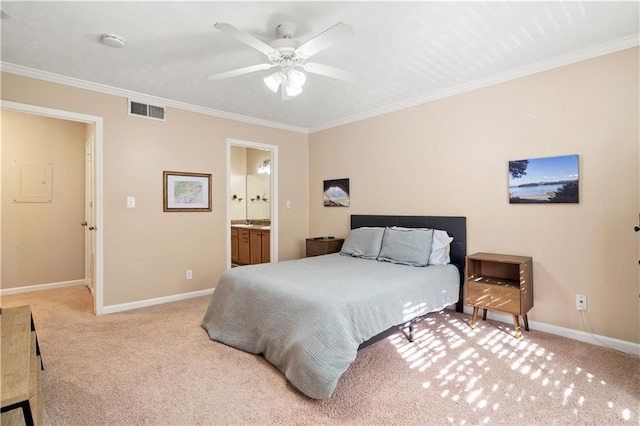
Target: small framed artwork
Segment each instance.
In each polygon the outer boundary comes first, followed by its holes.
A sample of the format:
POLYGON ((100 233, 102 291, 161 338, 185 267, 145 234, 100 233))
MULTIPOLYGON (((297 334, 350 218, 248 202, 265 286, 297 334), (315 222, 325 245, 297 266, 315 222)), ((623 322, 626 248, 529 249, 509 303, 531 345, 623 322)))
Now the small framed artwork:
POLYGON ((323 191, 324 206, 329 207, 350 207, 349 182, 348 178, 343 179, 327 180, 324 181, 324 193, 323 191))
POLYGON ((579 155, 567 155, 523 160, 509 161, 509 204, 540 204, 563 203, 579 203, 579 155))
POLYGON ((212 211, 212 174, 207 174, 167 171, 163 171, 163 212, 208 212, 212 211))

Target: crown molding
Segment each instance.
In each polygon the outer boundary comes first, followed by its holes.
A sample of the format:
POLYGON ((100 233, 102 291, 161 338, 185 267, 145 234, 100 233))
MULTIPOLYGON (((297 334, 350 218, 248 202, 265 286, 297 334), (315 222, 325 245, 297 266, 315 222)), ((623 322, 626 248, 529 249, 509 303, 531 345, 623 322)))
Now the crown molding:
POLYGON ((185 110, 211 116, 267 127, 299 133, 308 134, 307 128, 280 123, 227 112, 195 105, 118 88, 36 69, 2 61, 0 64, 0 71, 17 75, 69 86, 101 93, 135 99, 137 101, 185 110))
POLYGON ((341 120, 326 123, 323 125, 309 128, 308 133, 310 134, 382 115, 388 113, 453 96, 542 72, 601 56, 636 47, 640 44, 640 34, 636 33, 632 35, 594 46, 551 58, 529 65, 521 67, 485 78, 458 85, 454 87, 393 104, 367 112, 351 116, 341 120))

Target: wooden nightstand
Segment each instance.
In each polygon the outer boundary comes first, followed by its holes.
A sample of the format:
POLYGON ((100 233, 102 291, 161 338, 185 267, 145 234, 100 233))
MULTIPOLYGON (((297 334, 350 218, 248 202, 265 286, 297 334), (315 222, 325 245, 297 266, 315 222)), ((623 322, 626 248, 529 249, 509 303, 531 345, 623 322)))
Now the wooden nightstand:
POLYGON ((306 257, 308 257, 335 253, 340 251, 344 241, 344 239, 340 238, 327 238, 325 237, 321 239, 316 239, 310 238, 306 239, 306 257))
POLYGON ((477 253, 466 257, 465 280, 465 303, 474 307, 471 325, 472 329, 476 325, 479 308, 483 308, 483 320, 486 320, 487 309, 499 311, 512 314, 517 338, 522 339, 519 316, 523 316, 525 330, 529 332, 527 313, 533 306, 533 286, 532 257, 490 253, 477 253))

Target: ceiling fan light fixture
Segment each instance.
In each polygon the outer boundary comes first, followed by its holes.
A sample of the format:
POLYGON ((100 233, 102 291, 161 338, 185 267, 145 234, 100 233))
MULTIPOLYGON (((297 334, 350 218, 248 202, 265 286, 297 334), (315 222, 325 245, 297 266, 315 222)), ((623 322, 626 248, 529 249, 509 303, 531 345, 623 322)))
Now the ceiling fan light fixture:
POLYGON ((264 78, 263 81, 268 88, 276 94, 280 88, 287 97, 293 97, 298 95, 303 92, 303 87, 306 82, 306 75, 302 72, 292 69, 284 69, 276 72, 264 78))
POLYGON ((303 88, 299 86, 287 85, 285 89, 286 96, 293 97, 298 95, 303 92, 303 88))
POLYGON ((286 73, 286 77, 285 92, 287 96, 292 97, 299 95, 303 91, 303 87, 306 82, 306 76, 303 72, 293 69, 289 69, 286 73))
POLYGON ((302 88, 306 82, 306 76, 303 72, 292 69, 290 70, 289 70, 287 78, 288 78, 289 85, 292 86, 302 88))
POLYGON ((282 77, 282 72, 278 71, 269 76, 263 79, 267 87, 275 93, 277 93, 278 90, 283 78, 282 77))

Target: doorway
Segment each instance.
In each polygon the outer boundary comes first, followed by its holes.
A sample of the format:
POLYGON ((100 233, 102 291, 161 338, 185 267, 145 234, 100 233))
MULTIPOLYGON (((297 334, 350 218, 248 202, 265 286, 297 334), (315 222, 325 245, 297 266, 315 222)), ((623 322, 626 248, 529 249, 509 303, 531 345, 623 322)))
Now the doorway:
POLYGON ((270 235, 269 242, 270 262, 278 262, 278 184, 278 146, 233 139, 227 139, 227 198, 227 263, 226 269, 232 268, 231 229, 231 223, 266 220, 270 220, 270 235), (243 161, 250 166, 244 167, 242 174, 234 173, 234 152, 240 151, 245 152, 243 161), (246 158, 252 159, 257 158, 256 164, 246 160, 246 158), (267 193, 269 194, 266 200, 264 198, 267 193))
MULTIPOLYGON (((94 302, 94 314, 99 315, 103 313, 103 257, 102 253, 103 237, 102 227, 103 222, 102 205, 102 160, 103 138, 103 122, 102 117, 94 116, 49 108, 7 101, 2 101, 0 105, 1 109, 47 117, 73 121, 87 124, 86 147, 92 154, 89 159, 92 172, 92 178, 91 189, 93 193, 91 201, 92 213, 86 220, 85 245, 91 244, 91 249, 86 249, 86 253, 93 258, 92 267, 85 270, 85 282, 92 291, 94 302), (93 234, 88 237, 88 233, 93 234), (89 237, 89 243, 86 242, 89 237)), ((85 176, 85 184, 89 178, 85 176)))

